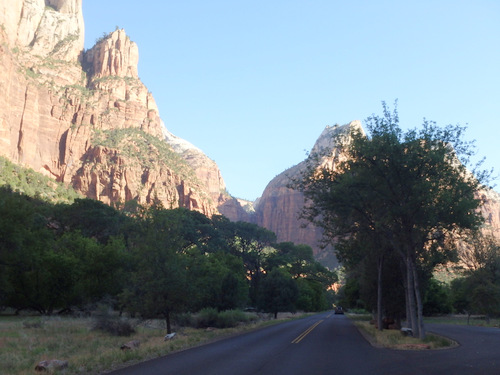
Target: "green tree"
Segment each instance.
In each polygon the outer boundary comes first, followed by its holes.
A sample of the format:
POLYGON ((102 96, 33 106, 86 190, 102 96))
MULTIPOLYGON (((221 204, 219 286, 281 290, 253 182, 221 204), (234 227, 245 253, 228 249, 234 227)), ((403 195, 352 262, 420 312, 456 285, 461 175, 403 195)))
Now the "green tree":
POLYGON ((188 250, 190 246, 183 236, 182 222, 179 218, 185 213, 181 210, 166 210, 159 206, 153 206, 147 212, 144 218, 137 221, 137 230, 134 236, 129 239, 129 245, 132 249, 135 267, 129 282, 121 296, 121 300, 125 309, 133 313, 138 313, 145 318, 155 318, 162 317, 166 320, 167 333, 171 333, 171 314, 185 311, 191 302, 190 297, 193 293, 193 286, 189 281, 189 268, 190 264, 188 250))
POLYGON ((423 305, 419 270, 430 271, 437 265, 453 258, 453 239, 466 230, 477 230, 483 220, 477 209, 481 204, 476 194, 488 177, 488 173, 476 171, 475 176, 467 171, 466 167, 474 150, 471 143, 462 140, 464 128, 457 126, 439 127, 434 123, 425 120, 420 130, 413 129, 405 132, 400 129, 397 111, 390 113, 384 102, 384 117, 373 116, 368 119, 366 125, 369 135, 365 136, 360 129, 351 129, 350 133, 336 140, 340 150, 331 169, 330 164, 318 164, 319 157, 309 159, 311 166, 298 183, 297 188, 302 191, 309 202, 306 206, 304 216, 324 229, 325 239, 331 242, 340 238, 348 241, 360 232, 373 243, 376 237, 381 244, 387 244, 401 257, 406 269, 408 319, 416 336, 425 337, 423 321, 423 305))
POLYGON ((296 308, 296 304, 298 296, 298 289, 295 281, 288 275, 287 275, 278 269, 274 269, 263 278, 258 304, 261 309, 267 312, 273 313, 276 320, 278 312, 289 311, 294 312, 296 308))
POLYGON ((243 261, 247 275, 247 278, 250 282, 250 302, 255 305, 258 301, 258 296, 260 292, 260 284, 267 254, 270 247, 276 240, 276 235, 270 231, 257 225, 245 222, 225 223, 225 236, 228 249, 229 252, 240 257, 243 261))
POLYGON ((447 314, 451 313, 452 309, 450 297, 449 292, 449 288, 443 283, 433 278, 429 279, 425 290, 423 311, 425 316, 429 316, 439 314, 447 314))

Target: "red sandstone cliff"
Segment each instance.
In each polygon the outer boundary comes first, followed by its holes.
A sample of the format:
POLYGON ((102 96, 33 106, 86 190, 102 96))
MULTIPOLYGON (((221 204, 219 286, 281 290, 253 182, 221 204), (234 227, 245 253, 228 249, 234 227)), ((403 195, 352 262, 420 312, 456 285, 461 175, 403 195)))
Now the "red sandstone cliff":
MULTIPOLYGON (((147 158, 156 157, 155 162, 145 163, 140 152, 124 152, 126 140, 111 145, 105 142, 97 142, 98 138, 109 137, 119 131, 136 130, 145 134, 143 141, 148 142, 146 135, 164 141, 164 128, 154 99, 139 79, 137 71, 138 48, 122 30, 117 30, 101 40, 90 50, 83 53, 84 25, 80 0, 11 0, 0 3, 0 82, 0 154, 23 166, 27 166, 72 186, 86 196, 108 203, 133 199, 145 204, 159 198, 167 208, 180 206, 200 211, 209 216, 217 212, 217 205, 232 199, 225 193, 225 185, 217 166, 202 153, 190 157, 185 160, 173 158, 166 149, 149 145, 147 158)), ((126 145, 139 148, 139 140, 131 141, 126 145)))

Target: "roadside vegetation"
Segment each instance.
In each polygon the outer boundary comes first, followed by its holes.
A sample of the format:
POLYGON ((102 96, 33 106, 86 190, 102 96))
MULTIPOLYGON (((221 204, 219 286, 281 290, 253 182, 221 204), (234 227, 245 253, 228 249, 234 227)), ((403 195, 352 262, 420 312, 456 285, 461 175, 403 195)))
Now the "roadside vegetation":
POLYGON ((167 209, 158 204, 146 208, 133 201, 111 207, 95 200, 72 197, 62 198, 44 192, 50 182, 31 171, 27 171, 5 162, 0 187, 0 374, 32 374, 38 361, 56 359, 69 362, 66 373, 99 373, 117 364, 151 358, 229 334, 243 331, 267 323, 273 316, 277 322, 284 311, 321 311, 331 308, 334 295, 329 288, 338 277, 315 260, 310 246, 276 242, 275 234, 254 224, 230 221, 222 216, 207 217, 200 213, 181 208, 167 209), (129 350, 120 350, 121 345, 135 340, 141 343, 129 350), (164 335, 174 333, 174 339, 163 341, 164 335), (106 306, 107 314, 100 312, 100 305, 106 306), (262 313, 247 313, 244 309, 262 313))
POLYGON ((378 330, 372 318, 372 314, 348 314, 348 316, 363 335, 373 346, 399 350, 419 350, 442 349, 455 347, 457 343, 448 338, 429 332, 424 339, 420 339, 409 336, 396 329, 392 329, 378 330))
MULTIPOLYGON (((190 325, 182 326, 175 323, 175 337, 165 340, 165 323, 161 320, 149 320, 121 318, 114 313, 106 318, 107 323, 102 324, 102 317, 97 313, 97 317, 40 316, 14 316, 0 315, 0 374, 23 375, 33 374, 36 364, 41 360, 60 359, 68 360, 68 367, 58 372, 64 374, 100 374, 107 371, 195 346, 214 340, 290 319, 290 314, 280 315, 279 320, 272 319, 272 315, 232 311, 216 314, 214 323, 222 327, 205 326, 214 316, 213 312, 203 311, 197 314, 189 314, 190 325), (111 323, 130 326, 134 331, 127 335, 120 335, 121 330, 108 330, 96 329, 96 325, 100 327, 111 326, 111 323), (139 345, 130 349, 120 349, 123 345, 138 340, 139 345), (224 328, 222 322, 227 320, 231 316, 231 323, 224 328), (217 324, 217 314, 222 316, 217 324), (199 329, 192 326, 199 325, 199 329), (232 323, 237 320, 237 324, 232 323)), ((185 322, 187 317, 179 317, 179 321, 185 322)), ((302 316, 298 313, 295 318, 302 316)))

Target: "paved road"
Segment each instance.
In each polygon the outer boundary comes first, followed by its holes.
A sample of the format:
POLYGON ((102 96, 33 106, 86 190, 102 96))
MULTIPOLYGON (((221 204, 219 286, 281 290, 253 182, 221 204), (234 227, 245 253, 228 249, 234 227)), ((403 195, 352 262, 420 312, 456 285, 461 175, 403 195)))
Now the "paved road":
POLYGON ((428 329, 448 336, 460 342, 460 346, 453 349, 433 351, 400 351, 374 348, 362 337, 346 316, 324 313, 302 319, 281 324, 170 355, 113 372, 113 375, 248 375, 252 374, 267 375, 321 374, 366 375, 383 375, 390 374, 421 375, 448 374, 453 375, 500 374, 500 335, 500 329, 439 325, 429 325, 428 329))

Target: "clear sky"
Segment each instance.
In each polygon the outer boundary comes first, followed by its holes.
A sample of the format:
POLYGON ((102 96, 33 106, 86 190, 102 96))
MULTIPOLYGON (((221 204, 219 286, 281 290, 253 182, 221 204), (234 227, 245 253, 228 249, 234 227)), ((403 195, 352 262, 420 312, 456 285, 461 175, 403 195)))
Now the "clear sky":
POLYGON ((268 182, 286 169, 302 161, 326 126, 365 119, 372 114, 382 115, 382 100, 392 105, 397 98, 401 125, 405 129, 420 126, 424 117, 441 125, 454 124, 469 125, 465 139, 475 139, 479 155, 486 157, 486 167, 500 171, 500 1, 496 0, 222 0, 83 0, 85 24, 86 48, 90 48, 96 39, 118 27, 123 28, 139 48, 139 76, 154 96, 167 129, 174 134, 194 144, 218 164, 230 194, 237 197, 253 200, 261 195, 268 182))

